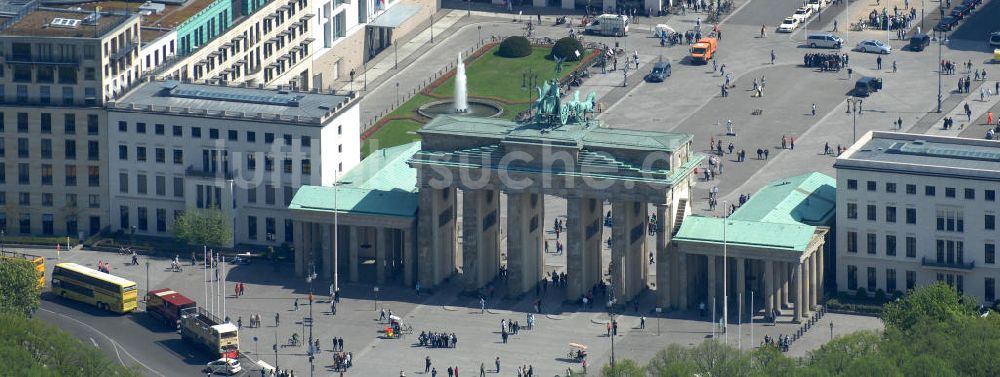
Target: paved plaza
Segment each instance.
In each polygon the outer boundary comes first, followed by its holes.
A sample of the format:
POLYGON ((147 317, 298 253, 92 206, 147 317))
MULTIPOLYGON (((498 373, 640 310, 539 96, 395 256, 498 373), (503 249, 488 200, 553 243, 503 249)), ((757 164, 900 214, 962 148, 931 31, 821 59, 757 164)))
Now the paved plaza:
MULTIPOLYGON (((724 155, 725 172, 712 182, 699 179, 692 195, 694 213, 710 215, 707 190, 718 186, 721 200, 732 202, 776 179, 816 171, 833 176, 834 156, 822 153, 826 143, 832 148, 851 145, 855 134, 853 118, 845 112, 845 100, 857 77, 870 74, 885 79, 885 89, 864 100, 864 112, 855 123, 857 136, 872 130, 893 130, 896 119, 902 119, 902 131, 982 138, 987 111, 1000 115, 1000 95, 980 102, 978 84, 993 85, 1000 72, 990 72, 991 81, 975 83, 970 94, 952 93, 958 75, 944 77, 944 102, 941 115, 932 111, 937 107, 937 45, 922 52, 901 51, 906 41, 892 39, 893 53, 884 57, 884 67, 896 62, 898 71, 875 69, 875 55, 847 51, 854 72, 821 72, 801 66, 803 54, 814 51, 800 47, 807 31, 801 29, 789 34, 772 33, 780 20, 801 4, 798 0, 777 0, 763 4, 742 0, 721 25, 723 35, 717 60, 733 76, 735 87, 725 99, 718 93, 724 78, 710 65, 688 65, 686 46, 661 47, 648 31, 653 24, 665 23, 680 31, 690 29, 702 14, 689 12, 685 15, 638 19, 627 38, 586 37, 588 41, 618 44, 639 54, 641 67, 626 78, 620 71, 601 74, 598 68, 579 90, 583 93, 595 91, 605 111, 599 118, 611 127, 692 134, 696 151, 709 154, 709 140, 719 140, 749 154, 745 163, 724 155), (662 83, 644 83, 640 78, 660 57, 673 61, 673 75, 662 83), (751 98, 752 81, 765 78, 766 90, 763 98, 751 98), (951 115, 967 127, 943 130, 939 119, 951 115), (782 136, 795 137, 795 149, 780 149, 782 136), (725 124, 732 119, 738 136, 725 136, 725 124), (754 158, 758 147, 771 151, 767 161, 754 158), (965 121, 964 102, 973 108, 972 122, 965 121), (768 37, 759 38, 760 25, 767 25, 768 37), (771 50, 777 58, 770 64, 771 50)), ((442 376, 449 366, 458 366, 465 376, 477 372, 482 362, 491 373, 494 359, 500 357, 503 375, 513 375, 517 365, 531 365, 539 376, 562 375, 567 367, 580 368, 566 358, 570 342, 588 345, 593 368, 611 360, 611 341, 605 332, 609 314, 601 303, 591 308, 563 302, 565 288, 548 287, 540 296, 542 307, 533 330, 523 330, 504 344, 500 336, 500 320, 509 319, 523 324, 537 297, 532 292, 519 299, 488 298, 483 312, 478 297, 461 295, 461 282, 449 281, 431 293, 420 296, 411 288, 392 282, 374 292, 372 285, 341 283, 342 297, 335 316, 331 314, 326 280, 311 283, 320 300, 313 304, 313 335, 322 347, 315 361, 315 375, 333 376, 329 351, 332 337, 344 338, 345 351, 354 353, 354 366, 345 374, 363 376, 422 375, 427 355, 442 376), (379 309, 391 310, 415 331, 401 339, 382 339, 379 309), (458 349, 425 348, 414 344, 420 331, 456 333, 458 349)), ((453 61, 455 51, 470 50, 489 37, 523 34, 523 24, 486 6, 471 10, 444 10, 434 27, 417 34, 395 52, 389 51, 372 63, 367 74, 336 85, 365 90, 361 105, 364 126, 423 86, 427 79, 453 61)), ((248 367, 258 360, 294 370, 297 376, 309 375, 307 348, 283 346, 292 333, 310 333, 303 320, 311 313, 307 299, 311 284, 292 276, 291 264, 276 272, 269 264, 232 267, 226 278, 226 315, 235 320, 242 317, 241 347, 248 367), (235 281, 247 284, 246 295, 238 299, 231 297, 235 281), (260 314, 263 327, 247 328, 249 315, 260 314)), ((121 317, 104 315, 89 308, 45 297, 39 317, 59 324, 124 363, 138 365, 150 376, 195 376, 207 359, 181 343, 177 334, 152 322, 141 311, 121 317)), ((713 336, 712 318, 691 310, 655 314, 652 294, 646 293, 631 307, 615 309, 621 332, 614 339, 615 357, 645 361, 667 344, 695 345, 713 336), (645 329, 640 329, 640 316, 646 316, 645 329)), ((186 265, 181 273, 167 272, 168 259, 152 259, 148 273, 142 258, 139 266, 125 266, 129 258, 112 253, 74 250, 62 252, 58 260, 55 251, 45 250, 49 269, 57 261, 71 261, 94 267, 101 261, 111 261, 113 273, 138 282, 142 294, 149 288, 170 287, 202 303, 206 299, 203 267, 186 265)), ((835 336, 863 329, 880 329, 882 322, 873 317, 827 314, 790 348, 789 356, 803 356, 835 336)), ((715 333, 716 338, 747 348, 759 344, 764 335, 791 334, 800 327, 784 315, 773 325, 750 322, 732 311, 727 335, 715 333)), ((942 50, 946 60, 973 61, 978 69, 984 68, 985 44, 961 27, 942 50)), ((830 30, 835 18, 842 30, 877 6, 865 0, 827 10, 808 29, 830 30)), ((566 201, 550 196, 545 201, 545 240, 556 240, 551 225, 556 218, 567 219, 566 201)), ((535 36, 562 37, 569 32, 565 26, 552 26, 552 16, 546 15, 535 36)), ((565 254, 545 253, 543 271, 566 271, 565 254)), ((849 47, 864 38, 885 38, 885 31, 844 32, 849 47)), ((903 6, 901 1, 882 2, 879 7, 903 6)), ((964 23, 975 29, 979 13, 964 23)), ((983 9, 995 9, 1000 3, 988 0, 983 9)), ((610 261, 610 251, 605 245, 603 261, 610 261)), ((923 28, 928 31, 934 24, 930 17, 923 28)))

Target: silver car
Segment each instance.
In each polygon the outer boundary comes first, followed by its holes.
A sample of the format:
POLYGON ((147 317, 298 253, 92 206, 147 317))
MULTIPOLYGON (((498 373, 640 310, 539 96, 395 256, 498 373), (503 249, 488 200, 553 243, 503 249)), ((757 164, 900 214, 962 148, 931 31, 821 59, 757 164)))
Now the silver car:
POLYGON ((891 53, 891 46, 878 40, 872 39, 862 40, 862 41, 858 43, 855 49, 860 52, 868 53, 872 53, 887 54, 891 53))

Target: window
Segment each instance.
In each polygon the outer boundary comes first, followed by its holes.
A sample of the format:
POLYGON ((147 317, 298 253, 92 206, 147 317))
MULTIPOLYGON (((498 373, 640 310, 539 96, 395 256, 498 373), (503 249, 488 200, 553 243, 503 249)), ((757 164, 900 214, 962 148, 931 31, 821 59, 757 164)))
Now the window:
POLYGON ((877 206, 872 204, 870 204, 866 206, 866 214, 867 220, 872 221, 876 221, 877 219, 877 206))
POLYGON ((877 235, 873 233, 867 233, 866 237, 867 241, 866 249, 867 253, 873 255, 877 253, 877 235))
POLYGON ((94 194, 92 194, 88 196, 88 204, 89 208, 100 208, 100 195, 94 194))
POLYGON ((896 291, 896 269, 886 269, 886 287, 885 292, 890 293, 890 294, 896 291))
POLYGON ((283 189, 284 202, 284 206, 289 206, 291 202, 294 195, 294 191, 292 187, 290 186, 284 186, 283 189))
POLYGON ((17 113, 17 129, 19 133, 26 133, 29 131, 28 118, 28 113, 17 113))
POLYGON ((98 141, 90 140, 88 143, 88 160, 95 161, 99 160, 100 149, 98 141))
POLYGON ((155 156, 155 162, 160 163, 165 163, 165 149, 163 148, 155 148, 154 152, 155 156))
POLYGON ((255 204, 257 201, 257 187, 253 186, 254 187, 249 187, 246 189, 247 197, 247 203, 251 204, 255 204))
POLYGON ((65 167, 65 186, 73 187, 77 185, 77 175, 76 166, 69 165, 65 167))
POLYGON ((194 138, 201 138, 201 128, 199 127, 192 127, 191 130, 191 137, 194 138))
POLYGON ((896 221, 896 207, 894 206, 887 206, 885 210, 885 216, 886 222, 891 223, 895 223, 896 221))
POLYGON ((210 128, 209 131, 209 137, 212 141, 213 140, 219 139, 219 130, 215 128, 210 128))
POLYGON ((120 214, 120 229, 130 229, 129 215, 129 211, 127 206, 120 206, 119 210, 120 214))
POLYGON ((26 192, 19 192, 18 197, 18 201, 19 205, 26 206, 30 206, 30 193, 26 192))
POLYGON ((18 163, 18 180, 19 184, 30 184, 30 169, 29 164, 25 163, 18 163))
POLYGON ((266 185, 265 188, 265 203, 269 205, 274 205, 275 203, 275 187, 272 185, 266 185))
POLYGON ((88 166, 88 186, 93 187, 100 187, 100 170, 99 166, 88 166))
POLYGON ((184 197, 184 181, 182 177, 173 177, 173 196, 180 198, 184 197))
POLYGON ((909 224, 916 224, 917 222, 917 218, 916 209, 914 208, 907 208, 906 211, 906 223, 909 224))
POLYGON ((906 194, 911 195, 916 195, 917 191, 917 186, 914 184, 907 184, 906 187, 906 194))
POLYGON ((30 151, 29 140, 28 138, 18 138, 18 158, 29 158, 30 151))
POLYGON ((119 148, 119 160, 128 160, 128 146, 126 145, 120 145, 119 148))
POLYGON ((965 189, 964 190, 964 198, 967 199, 974 200, 975 198, 975 189, 967 188, 965 189))
POLYGON ((257 216, 248 216, 248 238, 255 241, 258 237, 258 233, 257 216))
POLYGON ((75 194, 66 194, 66 206, 71 207, 76 207, 78 203, 77 202, 77 195, 75 194))
POLYGON ((255 171, 256 169, 256 155, 252 152, 251 152, 247 154, 246 169, 250 171, 255 171))
POLYGON ((51 87, 46 85, 42 86, 39 86, 39 102, 43 104, 51 104, 51 87))
POLYGON ((270 172, 274 171, 274 157, 272 156, 265 156, 265 163, 264 165, 265 171, 270 172))
POLYGON ((42 150, 40 151, 42 159, 52 159, 52 139, 41 139, 40 145, 42 150))
POLYGON ((164 135, 165 133, 165 125, 163 124, 155 124, 154 127, 154 131, 156 135, 164 135))
POLYGON ((885 191, 888 193, 895 193, 896 191, 896 183, 888 182, 886 182, 885 185, 885 191))
POLYGON ((284 242, 291 244, 294 240, 293 236, 294 232, 293 222, 289 218, 284 221, 284 242))
POLYGON ((256 141, 256 135, 254 131, 247 131, 246 134, 246 142, 251 143, 255 143, 256 141))
POLYGON ((994 190, 985 190, 985 194, 984 195, 986 200, 989 201, 996 201, 996 191, 994 190))
POLYGON ((238 141, 238 132, 234 130, 229 130, 228 133, 228 140, 231 141, 238 141))
POLYGON ((51 164, 41 164, 41 179, 42 185, 47 186, 51 186, 53 183, 53 169, 51 164))
POLYGON ((906 258, 916 258, 916 238, 912 236, 908 236, 905 238, 906 244, 906 258))
POLYGON ((858 186, 858 181, 853 179, 849 179, 848 181, 847 179, 847 186, 848 190, 857 190, 858 186))
POLYGON ((129 183, 128 174, 126 173, 120 173, 119 176, 119 192, 127 194, 129 189, 129 183))
POLYGON ((936 190, 935 186, 925 186, 925 196, 935 196, 936 194, 936 190))
POLYGON ((173 125, 172 128, 172 135, 176 137, 182 137, 183 135, 183 126, 173 125))
POLYGON ((847 203, 847 218, 850 219, 857 219, 857 204, 855 203, 847 203))
POLYGON ((174 149, 173 152, 173 163, 175 164, 182 165, 183 163, 183 150, 178 149, 174 149))
POLYGON ((948 198, 955 198, 956 196, 956 190, 955 188, 947 187, 945 189, 945 196, 948 198))
MULTIPOLYGON (((98 115, 94 114, 89 114, 87 117, 87 123, 88 135, 99 135, 99 119, 98 115)), ((66 116, 69 117, 69 115, 66 116)))
POLYGON ((849 290, 857 290, 857 267, 852 265, 847 265, 847 284, 849 290))
POLYGON ((146 134, 147 129, 146 128, 146 123, 141 122, 137 122, 139 123, 136 123, 136 132, 139 134, 146 134))
POLYGON ((147 207, 137 207, 137 220, 138 230, 143 231, 149 230, 148 229, 147 207))
POLYGON ((52 118, 51 113, 41 113, 41 122, 40 127, 41 133, 46 134, 51 134, 52 130, 52 118))
POLYGON ((896 236, 894 235, 886 235, 886 255, 889 256, 895 256, 896 254, 896 236))
POLYGON ((284 134, 283 137, 284 145, 289 146, 292 144, 292 136, 289 134, 284 134))
POLYGON ((986 243, 984 246, 984 260, 986 264, 995 264, 995 244, 991 243, 986 243))
POLYGON ((146 162, 147 160, 146 151, 146 147, 142 146, 138 146, 140 147, 136 147, 136 160, 140 162, 146 162))
POLYGON ((283 172, 287 174, 291 174, 293 169, 292 168, 293 166, 292 161, 290 158, 287 158, 283 159, 283 172))
POLYGON ((273 144, 274 140, 274 134, 272 133, 265 133, 265 143, 268 144, 273 144))
POLYGON ((49 193, 43 193, 41 203, 42 201, 42 206, 46 207, 50 207, 53 206, 53 194, 49 193))
POLYGON ((984 298, 986 302, 991 302, 995 301, 995 278, 987 277, 984 282, 984 298))
POLYGON ((274 218, 267 217, 265 220, 265 230, 267 241, 274 241, 275 239, 276 227, 276 223, 274 218))
POLYGON ((300 143, 302 147, 310 147, 311 145, 311 138, 307 136, 302 136, 300 139, 300 143))
POLYGON ((166 177, 161 175, 155 176, 155 194, 158 196, 166 196, 166 177))
POLYGON ((877 191, 877 182, 873 181, 866 181, 867 191, 877 191))
POLYGON ((857 253, 857 233, 853 231, 847 231, 847 252, 852 253, 857 253))
POLYGON ((64 153, 65 159, 70 160, 76 160, 76 140, 65 140, 64 153))
POLYGON ((311 160, 309 159, 304 159, 302 160, 301 161, 301 174, 304 175, 311 175, 311 160))
POLYGON ((140 194, 147 194, 147 175, 143 174, 137 174, 137 193, 140 194))
POLYGON ((156 231, 161 233, 166 231, 166 209, 156 209, 156 231))
POLYGON ((961 210, 953 208, 941 208, 936 211, 936 228, 938 231, 957 232, 964 232, 964 216, 961 210))
POLYGON ((986 230, 995 230, 996 228, 996 218, 995 214, 989 213, 984 215, 984 226, 986 230))
POLYGON ((20 233, 25 234, 31 234, 31 225, 30 214, 21 214, 19 221, 19 229, 20 233))
POLYGON ((867 290, 870 292, 875 292, 877 288, 877 277, 876 268, 872 267, 867 267, 867 290))
POLYGON ((914 289, 915 285, 916 278, 916 274, 915 271, 907 271, 905 272, 906 278, 906 288, 908 291, 914 289))

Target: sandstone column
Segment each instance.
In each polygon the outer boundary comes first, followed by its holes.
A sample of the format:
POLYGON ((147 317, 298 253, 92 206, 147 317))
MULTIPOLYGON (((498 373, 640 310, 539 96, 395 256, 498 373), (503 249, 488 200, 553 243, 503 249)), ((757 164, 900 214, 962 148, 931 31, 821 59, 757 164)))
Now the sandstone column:
POLYGON ((567 201, 567 241, 565 248, 567 264, 568 287, 566 294, 566 300, 577 300, 588 292, 593 285, 601 280, 601 242, 603 235, 602 210, 599 199, 583 197, 569 197, 567 201))
POLYGON ((507 198, 508 211, 507 242, 508 291, 510 295, 517 296, 533 289, 539 283, 542 276, 543 231, 542 218, 543 197, 535 193, 510 193, 507 198))
POLYGON ((706 306, 710 311, 720 307, 721 309, 722 303, 717 301, 716 292, 717 288, 716 283, 717 278, 716 273, 716 256, 708 255, 706 258, 707 284, 707 297, 706 306))
POLYGON ((499 249, 500 245, 499 230, 499 199, 497 190, 482 189, 463 191, 463 225, 462 229, 463 239, 463 270, 464 290, 469 291, 475 291, 484 286, 497 275, 499 266, 499 249))
POLYGON ((450 187, 441 189, 437 189, 429 187, 421 187, 419 192, 418 231, 420 235, 417 255, 418 259, 417 263, 418 279, 423 288, 429 289, 437 285, 453 272, 455 268, 456 248, 456 190, 450 187))
POLYGON ((306 259, 308 255, 306 248, 308 244, 305 240, 303 228, 304 228, 303 222, 294 220, 293 225, 294 238, 293 243, 295 250, 295 273, 297 277, 301 277, 305 276, 306 259))
MULTIPOLYGON (((319 247, 314 249, 317 252, 321 253, 322 257, 322 267, 321 272, 318 272, 319 277, 328 277, 332 278, 332 267, 335 263, 334 260, 335 260, 332 249, 327 249, 328 245, 332 245, 331 229, 332 225, 326 224, 317 224, 321 228, 322 240, 319 247)), ((312 271, 307 272, 312 274, 312 271)))
POLYGON ((646 271, 645 212, 646 206, 644 202, 630 201, 613 201, 612 206, 613 225, 612 230, 613 245, 612 250, 612 280, 617 300, 623 303, 633 298, 644 288, 647 277, 644 273, 646 271))
POLYGON ((666 218, 670 212, 669 207, 665 204, 658 204, 656 207, 656 227, 657 231, 655 235, 656 243, 656 254, 655 258, 656 268, 656 288, 657 306, 668 308, 672 306, 670 291, 671 293, 672 285, 671 280, 674 276, 670 272, 670 267, 668 251, 667 247, 669 231, 666 226, 666 218))
POLYGON ((359 247, 360 243, 358 226, 349 226, 349 249, 348 253, 349 275, 349 282, 358 282, 359 278, 359 247))
POLYGON ((792 321, 799 322, 803 318, 804 302, 803 298, 804 298, 802 286, 803 282, 803 264, 800 262, 795 265, 794 277, 795 295, 794 317, 792 321))
POLYGON ((765 268, 763 280, 764 280, 764 291, 765 311, 766 309, 765 317, 769 318, 773 315, 775 308, 775 275, 774 266, 775 262, 768 260, 764 260, 765 268))
POLYGON ((735 257, 737 271, 736 288, 739 303, 737 309, 739 313, 747 314, 743 308, 745 303, 748 299, 745 295, 746 276, 745 265, 745 258, 741 257, 735 257))
POLYGON ((386 264, 386 257, 388 246, 385 234, 387 229, 380 227, 374 227, 375 235, 375 266, 376 282, 381 285, 385 284, 386 276, 385 278, 386 264))

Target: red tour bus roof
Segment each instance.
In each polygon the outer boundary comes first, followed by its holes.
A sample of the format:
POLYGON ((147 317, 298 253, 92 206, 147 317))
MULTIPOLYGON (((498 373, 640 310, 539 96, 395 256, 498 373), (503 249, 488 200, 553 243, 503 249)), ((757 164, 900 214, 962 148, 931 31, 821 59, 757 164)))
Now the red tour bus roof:
POLYGON ((151 291, 147 294, 154 295, 162 299, 166 302, 177 307, 194 306, 196 302, 179 293, 169 288, 162 288, 155 290, 151 291))

